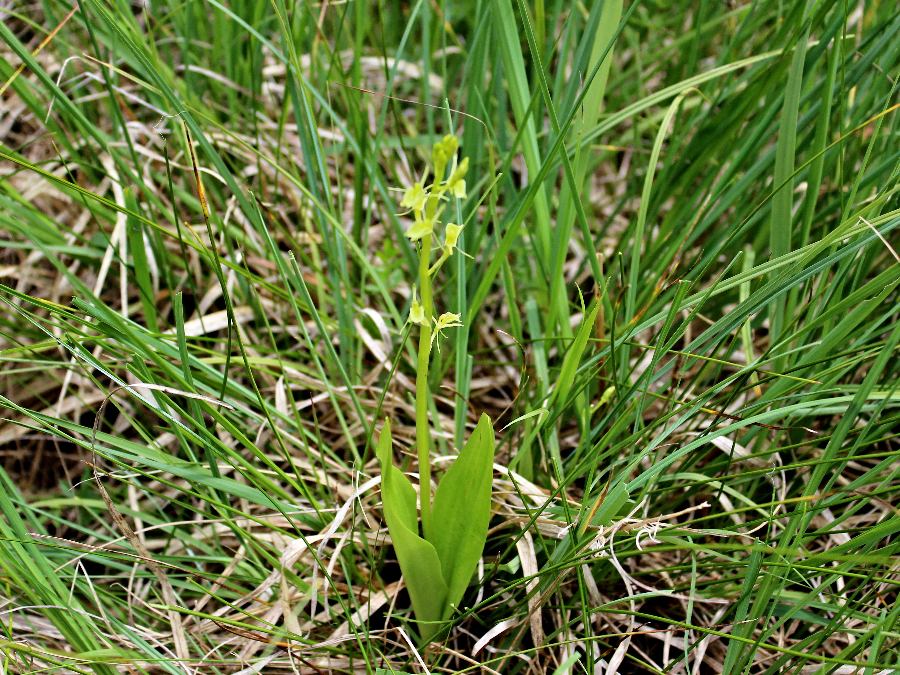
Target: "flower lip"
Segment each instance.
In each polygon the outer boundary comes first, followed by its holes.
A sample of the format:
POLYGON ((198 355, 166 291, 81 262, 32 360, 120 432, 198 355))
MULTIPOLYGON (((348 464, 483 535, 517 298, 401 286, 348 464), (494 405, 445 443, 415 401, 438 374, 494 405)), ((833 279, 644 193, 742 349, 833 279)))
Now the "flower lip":
POLYGON ((445 230, 445 239, 444 248, 448 255, 451 254, 456 247, 461 230, 462 231, 464 226, 452 223, 448 223, 445 230))
POLYGON ((412 241, 417 241, 428 235, 432 234, 434 229, 434 218, 418 218, 418 216, 413 224, 406 232, 406 236, 412 241))

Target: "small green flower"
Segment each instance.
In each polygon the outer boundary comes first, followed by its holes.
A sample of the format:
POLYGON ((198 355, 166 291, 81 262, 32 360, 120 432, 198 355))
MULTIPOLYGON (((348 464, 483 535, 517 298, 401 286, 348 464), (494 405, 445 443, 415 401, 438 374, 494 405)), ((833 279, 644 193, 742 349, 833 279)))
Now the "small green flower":
POLYGON ((447 187, 452 195, 455 197, 464 199, 466 196, 466 182, 464 178, 467 172, 469 163, 468 157, 465 157, 453 171, 447 182, 447 187))
POLYGON ((412 226, 406 231, 406 236, 412 241, 417 241, 428 235, 432 234, 434 229, 434 218, 424 218, 418 217, 422 214, 418 213, 416 219, 412 226))
POLYGON ((467 197, 466 191, 466 181, 463 179, 459 179, 453 183, 448 186, 452 195, 457 198, 464 199, 467 197))
POLYGON ((415 287, 413 287, 413 295, 408 320, 409 323, 420 325, 425 325, 426 322, 423 307, 419 302, 415 287))
MULTIPOLYGON (((441 254, 429 270, 429 276, 434 275, 439 268, 451 257, 455 250, 458 242, 459 236, 464 226, 452 223, 448 223, 445 229, 445 236, 443 245, 441 247, 441 254)), ((463 251, 459 251, 464 255, 471 257, 463 251)))
POLYGON ((464 226, 451 223, 446 225, 445 240, 443 248, 444 253, 449 257, 452 254, 456 247, 459 236, 464 226))
MULTIPOLYGON (((462 326, 460 314, 456 313, 446 312, 440 315, 437 319, 433 319, 435 326, 432 336, 432 346, 439 337, 442 331, 448 328, 458 327, 462 326)), ((440 344, 438 341, 438 349, 440 349, 440 344)))
POLYGON ((418 181, 408 188, 405 192, 401 202, 401 206, 412 210, 416 212, 420 212, 424 210, 428 194, 424 188, 424 181, 418 181))

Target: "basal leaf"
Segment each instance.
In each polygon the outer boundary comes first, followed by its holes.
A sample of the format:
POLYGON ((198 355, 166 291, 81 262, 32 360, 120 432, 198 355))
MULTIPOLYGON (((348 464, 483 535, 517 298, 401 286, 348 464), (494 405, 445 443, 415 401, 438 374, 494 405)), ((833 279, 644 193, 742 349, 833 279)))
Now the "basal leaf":
POLYGON ((488 416, 483 414, 475 430, 466 443, 459 456, 440 482, 434 499, 432 532, 426 534, 434 544, 448 589, 447 604, 442 618, 447 618, 463 596, 483 551, 486 539, 491 507, 492 468, 494 453, 494 432, 488 416))
POLYGON ((423 640, 429 641, 439 628, 447 598, 447 586, 442 576, 440 561, 433 545, 418 535, 418 523, 416 505, 416 493, 406 476, 392 464, 390 424, 387 420, 376 447, 382 473, 382 496, 385 518, 405 583, 410 595, 414 612, 419 622, 419 631, 423 640))

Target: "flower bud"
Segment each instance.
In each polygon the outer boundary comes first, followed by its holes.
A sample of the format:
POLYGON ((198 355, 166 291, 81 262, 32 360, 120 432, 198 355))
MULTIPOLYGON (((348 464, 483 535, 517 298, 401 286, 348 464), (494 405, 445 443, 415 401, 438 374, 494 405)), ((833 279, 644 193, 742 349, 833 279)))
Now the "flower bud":
POLYGON ((438 182, 442 180, 446 167, 455 156, 458 148, 458 139, 454 136, 450 134, 444 136, 441 140, 434 144, 432 154, 432 162, 434 166, 435 181, 438 182))
POLYGON ((464 178, 467 172, 469 164, 469 158, 465 157, 453 171, 447 182, 447 186, 450 192, 454 197, 461 198, 466 198, 466 182, 464 178))
POLYGON ((415 288, 413 288, 413 296, 408 319, 408 322, 419 325, 425 325, 426 322, 424 314, 424 308, 419 302, 415 288))

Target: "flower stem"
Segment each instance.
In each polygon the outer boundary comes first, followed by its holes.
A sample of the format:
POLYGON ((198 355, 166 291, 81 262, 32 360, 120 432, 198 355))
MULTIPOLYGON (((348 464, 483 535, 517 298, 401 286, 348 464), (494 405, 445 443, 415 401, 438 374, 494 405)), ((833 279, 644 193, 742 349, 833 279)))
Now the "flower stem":
POLYGON ((428 420, 429 387, 428 380, 432 334, 433 301, 431 279, 429 268, 432 240, 432 235, 428 234, 421 239, 419 254, 419 282, 425 321, 420 329, 416 376, 416 437, 420 483, 420 509, 423 531, 426 537, 431 530, 431 477, 430 454, 430 430, 428 420))

